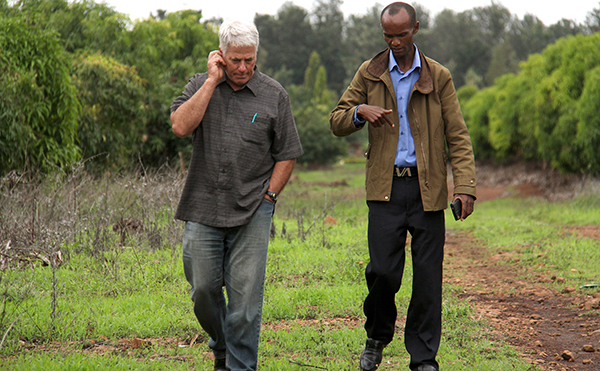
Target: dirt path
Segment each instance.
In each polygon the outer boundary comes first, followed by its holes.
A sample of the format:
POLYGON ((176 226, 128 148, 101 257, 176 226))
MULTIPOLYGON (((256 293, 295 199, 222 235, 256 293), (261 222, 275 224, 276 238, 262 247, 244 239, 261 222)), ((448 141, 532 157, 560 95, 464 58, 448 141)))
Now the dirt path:
MULTIPOLYGON (((558 292, 549 288, 552 281, 562 279, 558 277, 549 277, 529 271, 517 263, 513 257, 501 254, 493 255, 471 236, 466 233, 455 233, 448 230, 445 266, 445 282, 460 285, 463 289, 462 297, 469 301, 476 311, 477 315, 493 325, 495 336, 515 346, 528 361, 547 371, 600 370, 600 294, 594 297, 574 288, 558 292)), ((478 203, 499 197, 512 197, 535 196, 561 198, 568 197, 579 188, 576 178, 567 179, 557 176, 537 173, 531 169, 513 169, 503 174, 496 171, 492 174, 483 173, 478 188, 478 203), (509 178, 513 183, 501 182, 509 178)), ((575 233, 600 240, 600 226, 589 226, 565 231, 569 233, 575 233)))

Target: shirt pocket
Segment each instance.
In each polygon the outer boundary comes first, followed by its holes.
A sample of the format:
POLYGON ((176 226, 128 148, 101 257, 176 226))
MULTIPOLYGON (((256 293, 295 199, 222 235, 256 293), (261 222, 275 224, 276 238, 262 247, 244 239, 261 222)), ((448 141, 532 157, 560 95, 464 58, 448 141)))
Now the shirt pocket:
POLYGON ((262 116, 257 113, 252 119, 250 123, 245 126, 242 135, 242 141, 251 144, 266 145, 270 143, 271 133, 271 119, 266 116, 262 116))

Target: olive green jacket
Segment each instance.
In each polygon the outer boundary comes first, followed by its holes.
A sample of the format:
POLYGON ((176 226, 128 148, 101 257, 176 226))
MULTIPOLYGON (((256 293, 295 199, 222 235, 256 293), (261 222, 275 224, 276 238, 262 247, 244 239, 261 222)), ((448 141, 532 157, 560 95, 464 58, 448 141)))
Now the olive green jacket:
MULTIPOLYGON (((447 159, 450 159, 453 176, 455 194, 465 194, 476 197, 476 188, 475 165, 470 137, 462 115, 450 72, 440 64, 420 53, 421 63, 420 77, 413 88, 408 109, 409 122, 414 140, 421 194, 425 211, 435 211, 448 208, 447 159)), ((356 108, 361 104, 374 105, 394 110, 390 117, 395 125, 391 128, 388 124, 378 128, 368 125, 369 146, 366 152, 366 196, 368 201, 389 201, 391 193, 395 159, 399 134, 399 121, 395 93, 388 66, 390 49, 386 49, 362 64, 330 116, 330 128, 337 137, 349 135, 361 129, 356 127, 353 122, 353 116, 356 108)))

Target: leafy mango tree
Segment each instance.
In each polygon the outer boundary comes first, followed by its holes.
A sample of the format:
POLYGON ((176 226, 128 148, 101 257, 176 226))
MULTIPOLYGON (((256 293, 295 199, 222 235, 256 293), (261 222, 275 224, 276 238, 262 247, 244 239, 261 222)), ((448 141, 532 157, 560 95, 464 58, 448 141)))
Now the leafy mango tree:
POLYGON ((566 172, 600 174, 600 122, 597 117, 600 99, 600 48, 600 32, 592 35, 580 35, 563 38, 547 48, 540 54, 534 54, 525 62, 521 63, 521 71, 518 75, 509 74, 497 79, 492 90, 484 90, 471 95, 463 106, 466 120, 473 133, 475 148, 486 144, 483 127, 489 126, 487 138, 493 149, 492 157, 497 159, 512 158, 525 158, 543 162, 553 168, 566 172))
MULTIPOLYGON (((587 72, 600 65, 600 33, 588 36, 580 35, 561 39, 546 49, 542 54, 545 63, 540 65, 540 70, 544 71, 544 75, 536 86, 534 93, 537 97, 530 111, 537 113, 534 117, 539 152, 542 159, 549 162, 554 168, 574 172, 587 171, 590 165, 589 160, 582 157, 582 147, 575 144, 579 129, 587 125, 579 125, 582 117, 582 105, 580 101, 585 88, 588 84, 587 77, 594 77, 587 72)), ((587 102, 594 99, 589 96, 594 90, 590 87, 585 98, 587 102)), ((594 98, 600 101, 600 95, 594 98)))
POLYGON ((600 174, 600 115, 598 114, 600 111, 600 64, 586 73, 586 83, 580 98, 577 103, 577 110, 578 121, 577 128, 576 143, 580 151, 581 161, 581 171, 594 174, 600 174))
POLYGON ((122 167, 130 163, 133 156, 140 152, 145 139, 144 132, 146 117, 146 108, 144 104, 145 91, 144 82, 138 75, 136 69, 120 63, 113 58, 105 56, 99 53, 93 54, 82 54, 74 60, 74 74, 78 95, 83 107, 78 130, 78 135, 82 151, 85 158, 97 157, 92 163, 92 167, 108 165, 122 167))
POLYGON ((6 16, 0 13, 0 174, 16 169, 37 168, 48 170, 55 167, 65 168, 81 157, 77 142, 77 120, 79 109, 75 87, 71 78, 68 58, 55 31, 40 27, 35 16, 6 16))
POLYGON ((497 88, 493 86, 484 89, 480 91, 473 85, 465 85, 458 90, 457 93, 463 112, 465 121, 467 125, 472 142, 475 156, 477 160, 490 159, 494 157, 494 149, 490 143, 489 138, 489 112, 491 108, 495 103, 495 100, 497 88))
POLYGON ((170 119, 170 106, 175 97, 181 94, 188 80, 196 73, 206 71, 207 57, 210 51, 218 48, 217 24, 201 23, 202 13, 194 10, 184 10, 163 15, 160 20, 151 18, 136 22, 131 32, 131 39, 137 40, 129 52, 121 58, 125 63, 135 67, 139 74, 146 82, 146 99, 145 104, 147 108, 146 133, 149 140, 144 144, 142 152, 146 162, 159 165, 181 153, 186 159, 191 152, 191 140, 181 139, 172 134, 170 119))

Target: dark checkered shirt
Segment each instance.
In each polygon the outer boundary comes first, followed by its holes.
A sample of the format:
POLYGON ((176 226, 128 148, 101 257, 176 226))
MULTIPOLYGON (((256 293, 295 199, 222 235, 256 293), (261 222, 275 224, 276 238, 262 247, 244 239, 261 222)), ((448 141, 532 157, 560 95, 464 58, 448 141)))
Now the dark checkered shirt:
MULTIPOLYGON (((193 134, 193 151, 186 181, 175 216, 178 220, 191 221, 214 227, 232 227, 246 224, 258 208, 268 188, 275 162, 294 159, 303 154, 302 149, 292 113, 288 94, 279 83, 256 70, 246 86, 235 92, 224 79, 216 87, 203 119, 193 134)), ((205 72, 191 78, 182 95, 175 99, 171 107, 171 113, 193 96, 206 80, 207 76, 205 72)))

